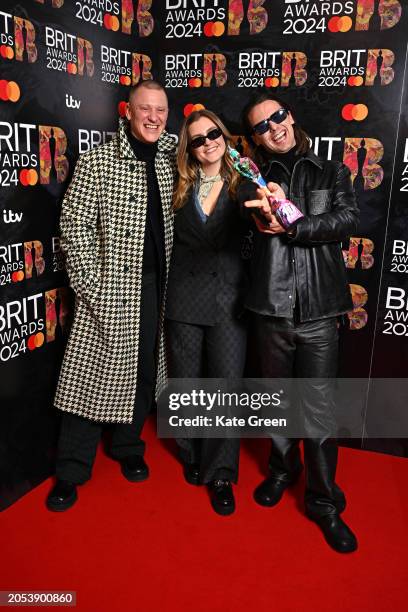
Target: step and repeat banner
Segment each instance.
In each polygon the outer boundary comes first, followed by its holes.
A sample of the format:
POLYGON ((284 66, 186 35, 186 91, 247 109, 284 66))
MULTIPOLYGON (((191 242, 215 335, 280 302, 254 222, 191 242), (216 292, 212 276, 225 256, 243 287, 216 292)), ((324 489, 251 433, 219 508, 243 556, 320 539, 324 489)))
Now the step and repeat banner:
MULTIPOLYGON (((118 116, 123 115, 129 87, 143 79, 157 78, 166 87, 170 102, 169 131, 176 134, 185 115, 202 106, 216 112, 233 132, 237 148, 245 153, 247 145, 240 122, 241 110, 254 91, 269 90, 293 105, 296 120, 309 133, 314 151, 323 158, 344 161, 351 171, 361 211, 359 233, 342 246, 355 307, 341 331, 341 375, 345 377, 405 377, 408 339, 408 223, 407 219, 408 149, 406 70, 408 7, 406 0, 30 0, 2 0, 0 8, 0 400, 0 508, 4 508, 52 472, 58 418, 53 407, 53 395, 73 307, 58 236, 58 218, 62 199, 79 154, 107 141, 117 129, 118 116)), ((358 444, 393 453, 406 455, 405 442, 369 439, 370 402, 379 401, 374 387, 367 383, 366 434, 358 444)), ((384 403, 384 414, 390 409, 390 399, 384 403)))

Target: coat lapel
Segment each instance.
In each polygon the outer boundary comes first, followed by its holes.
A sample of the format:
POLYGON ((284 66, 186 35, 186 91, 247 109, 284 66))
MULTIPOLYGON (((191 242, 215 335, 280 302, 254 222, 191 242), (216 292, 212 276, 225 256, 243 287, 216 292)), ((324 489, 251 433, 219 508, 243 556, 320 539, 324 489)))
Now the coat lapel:
POLYGON ((219 196, 214 210, 205 223, 201 219, 195 205, 193 198, 193 193, 190 193, 186 203, 178 214, 183 215, 196 235, 201 239, 211 244, 211 246, 216 246, 216 238, 218 231, 223 224, 226 208, 226 203, 228 203, 228 192, 227 185, 224 184, 219 196))

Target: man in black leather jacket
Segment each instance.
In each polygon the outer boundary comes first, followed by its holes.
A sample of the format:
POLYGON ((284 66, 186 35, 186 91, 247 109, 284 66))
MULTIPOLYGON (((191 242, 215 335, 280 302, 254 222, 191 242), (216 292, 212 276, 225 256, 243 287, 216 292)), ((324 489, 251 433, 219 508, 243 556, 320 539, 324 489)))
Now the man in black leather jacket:
MULTIPOLYGON (((310 427, 304 441, 306 476, 305 504, 307 516, 318 524, 330 546, 339 552, 351 552, 357 549, 357 539, 339 515, 345 509, 345 496, 335 482, 337 459, 337 445, 334 439, 333 414, 330 382, 317 384, 316 379, 333 379, 337 376, 338 353, 337 317, 353 308, 340 242, 346 240, 357 230, 358 211, 349 171, 342 163, 320 159, 312 152, 307 135, 296 123, 286 104, 269 94, 262 94, 250 102, 244 110, 244 122, 249 138, 255 146, 255 160, 258 164, 275 198, 291 200, 305 215, 285 230, 273 214, 265 195, 252 183, 243 183, 238 196, 248 211, 256 211, 254 218, 260 231, 256 233, 252 263, 252 280, 245 306, 253 313, 253 330, 261 377, 307 379, 306 387, 310 385, 310 393, 302 393, 301 410, 310 427)), ((285 489, 296 481, 302 469, 298 440, 279 437, 274 439, 269 464, 270 476, 258 486, 254 493, 255 500, 261 505, 272 506, 279 502, 285 489)))

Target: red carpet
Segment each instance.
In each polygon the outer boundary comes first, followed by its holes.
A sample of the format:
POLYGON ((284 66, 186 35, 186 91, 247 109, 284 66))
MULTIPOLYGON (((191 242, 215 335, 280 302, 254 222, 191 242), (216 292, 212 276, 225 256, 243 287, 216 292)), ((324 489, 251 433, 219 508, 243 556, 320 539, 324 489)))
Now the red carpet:
POLYGON ((211 510, 205 489, 185 484, 171 444, 155 439, 153 423, 146 426, 147 460, 151 469, 151 478, 144 483, 130 484, 122 477, 117 464, 99 452, 92 481, 79 489, 80 499, 76 506, 63 514, 47 512, 43 503, 52 483, 48 481, 0 515, 2 551, 0 590, 77 590, 77 610, 88 612, 179 611, 183 610, 226 612, 245 610, 286 612, 299 610, 327 612, 369 610, 375 612, 407 609, 408 484, 408 460, 341 448, 338 482, 345 489, 349 504, 344 516, 359 537, 360 550, 350 555, 340 555, 329 549, 316 526, 305 518, 300 511, 303 481, 273 509, 260 508, 252 501, 252 490, 262 477, 260 466, 266 464, 267 442, 255 440, 245 443, 241 454, 240 483, 236 488, 237 512, 229 517, 220 517, 211 510))

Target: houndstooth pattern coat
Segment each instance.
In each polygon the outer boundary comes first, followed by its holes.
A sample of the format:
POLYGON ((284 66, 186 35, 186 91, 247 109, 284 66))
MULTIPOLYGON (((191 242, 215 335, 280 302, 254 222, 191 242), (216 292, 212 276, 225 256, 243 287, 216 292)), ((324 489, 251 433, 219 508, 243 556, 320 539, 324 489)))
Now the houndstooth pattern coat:
MULTIPOLYGON (((63 202, 60 222, 62 243, 71 285, 76 295, 74 318, 62 366, 55 399, 56 408, 100 422, 113 423, 131 423, 136 392, 141 295, 142 265, 147 202, 146 163, 137 160, 126 136, 126 122, 121 120, 118 132, 110 142, 81 155, 77 163, 74 175, 63 202)), ((163 208, 166 264, 168 272, 173 236, 172 196, 175 173, 175 140, 165 132, 159 138, 155 166, 163 208)), ((163 307, 160 322, 157 388, 166 376, 164 345, 162 330, 163 307)))

